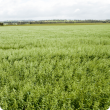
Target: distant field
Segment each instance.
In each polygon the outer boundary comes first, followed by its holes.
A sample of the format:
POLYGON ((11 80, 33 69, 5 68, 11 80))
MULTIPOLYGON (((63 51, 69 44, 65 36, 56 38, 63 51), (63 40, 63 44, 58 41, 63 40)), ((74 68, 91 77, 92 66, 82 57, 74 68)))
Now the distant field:
POLYGON ((56 25, 57 26, 52 25, 38 26, 6 26, 0 27, 0 105, 3 110, 91 110, 106 110, 110 105, 110 24, 104 25, 99 25, 66 25, 62 26, 56 25))

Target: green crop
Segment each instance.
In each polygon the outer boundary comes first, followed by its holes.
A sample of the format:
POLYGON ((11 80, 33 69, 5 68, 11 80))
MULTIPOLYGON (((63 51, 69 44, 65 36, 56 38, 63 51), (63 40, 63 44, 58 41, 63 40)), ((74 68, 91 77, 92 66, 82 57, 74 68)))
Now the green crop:
POLYGON ((50 26, 8 26, 0 27, 0 105, 3 110, 106 110, 110 105, 110 25, 78 25, 50 26))

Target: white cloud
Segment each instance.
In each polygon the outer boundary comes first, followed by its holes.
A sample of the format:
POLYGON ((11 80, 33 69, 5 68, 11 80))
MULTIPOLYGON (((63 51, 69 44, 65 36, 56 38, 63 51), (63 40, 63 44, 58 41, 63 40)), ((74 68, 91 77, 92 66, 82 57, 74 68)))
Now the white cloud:
POLYGON ((80 11, 80 9, 76 9, 74 12, 76 13, 80 11))
POLYGON ((76 0, 78 1, 74 0, 39 0, 0 0, 0 20, 8 20, 13 19, 11 20, 24 19, 109 19, 110 17, 110 0, 76 0))

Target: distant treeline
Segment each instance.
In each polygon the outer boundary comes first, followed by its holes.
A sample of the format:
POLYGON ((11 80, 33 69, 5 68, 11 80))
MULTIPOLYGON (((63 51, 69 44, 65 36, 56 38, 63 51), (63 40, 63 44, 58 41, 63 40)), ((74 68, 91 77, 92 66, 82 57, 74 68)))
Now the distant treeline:
POLYGON ((110 20, 46 20, 32 21, 28 21, 22 20, 24 21, 4 21, 3 24, 6 25, 17 25, 30 24, 49 24, 62 23, 110 23, 110 20))

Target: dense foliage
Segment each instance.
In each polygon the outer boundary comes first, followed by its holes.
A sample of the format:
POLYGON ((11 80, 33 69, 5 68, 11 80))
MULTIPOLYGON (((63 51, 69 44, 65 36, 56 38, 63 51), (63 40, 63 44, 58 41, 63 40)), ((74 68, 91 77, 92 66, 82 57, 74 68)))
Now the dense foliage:
POLYGON ((16 26, 0 27, 0 106, 5 110, 66 110, 98 110, 98 109, 102 110, 106 110, 110 105, 110 25, 84 25, 68 26, 16 26))

